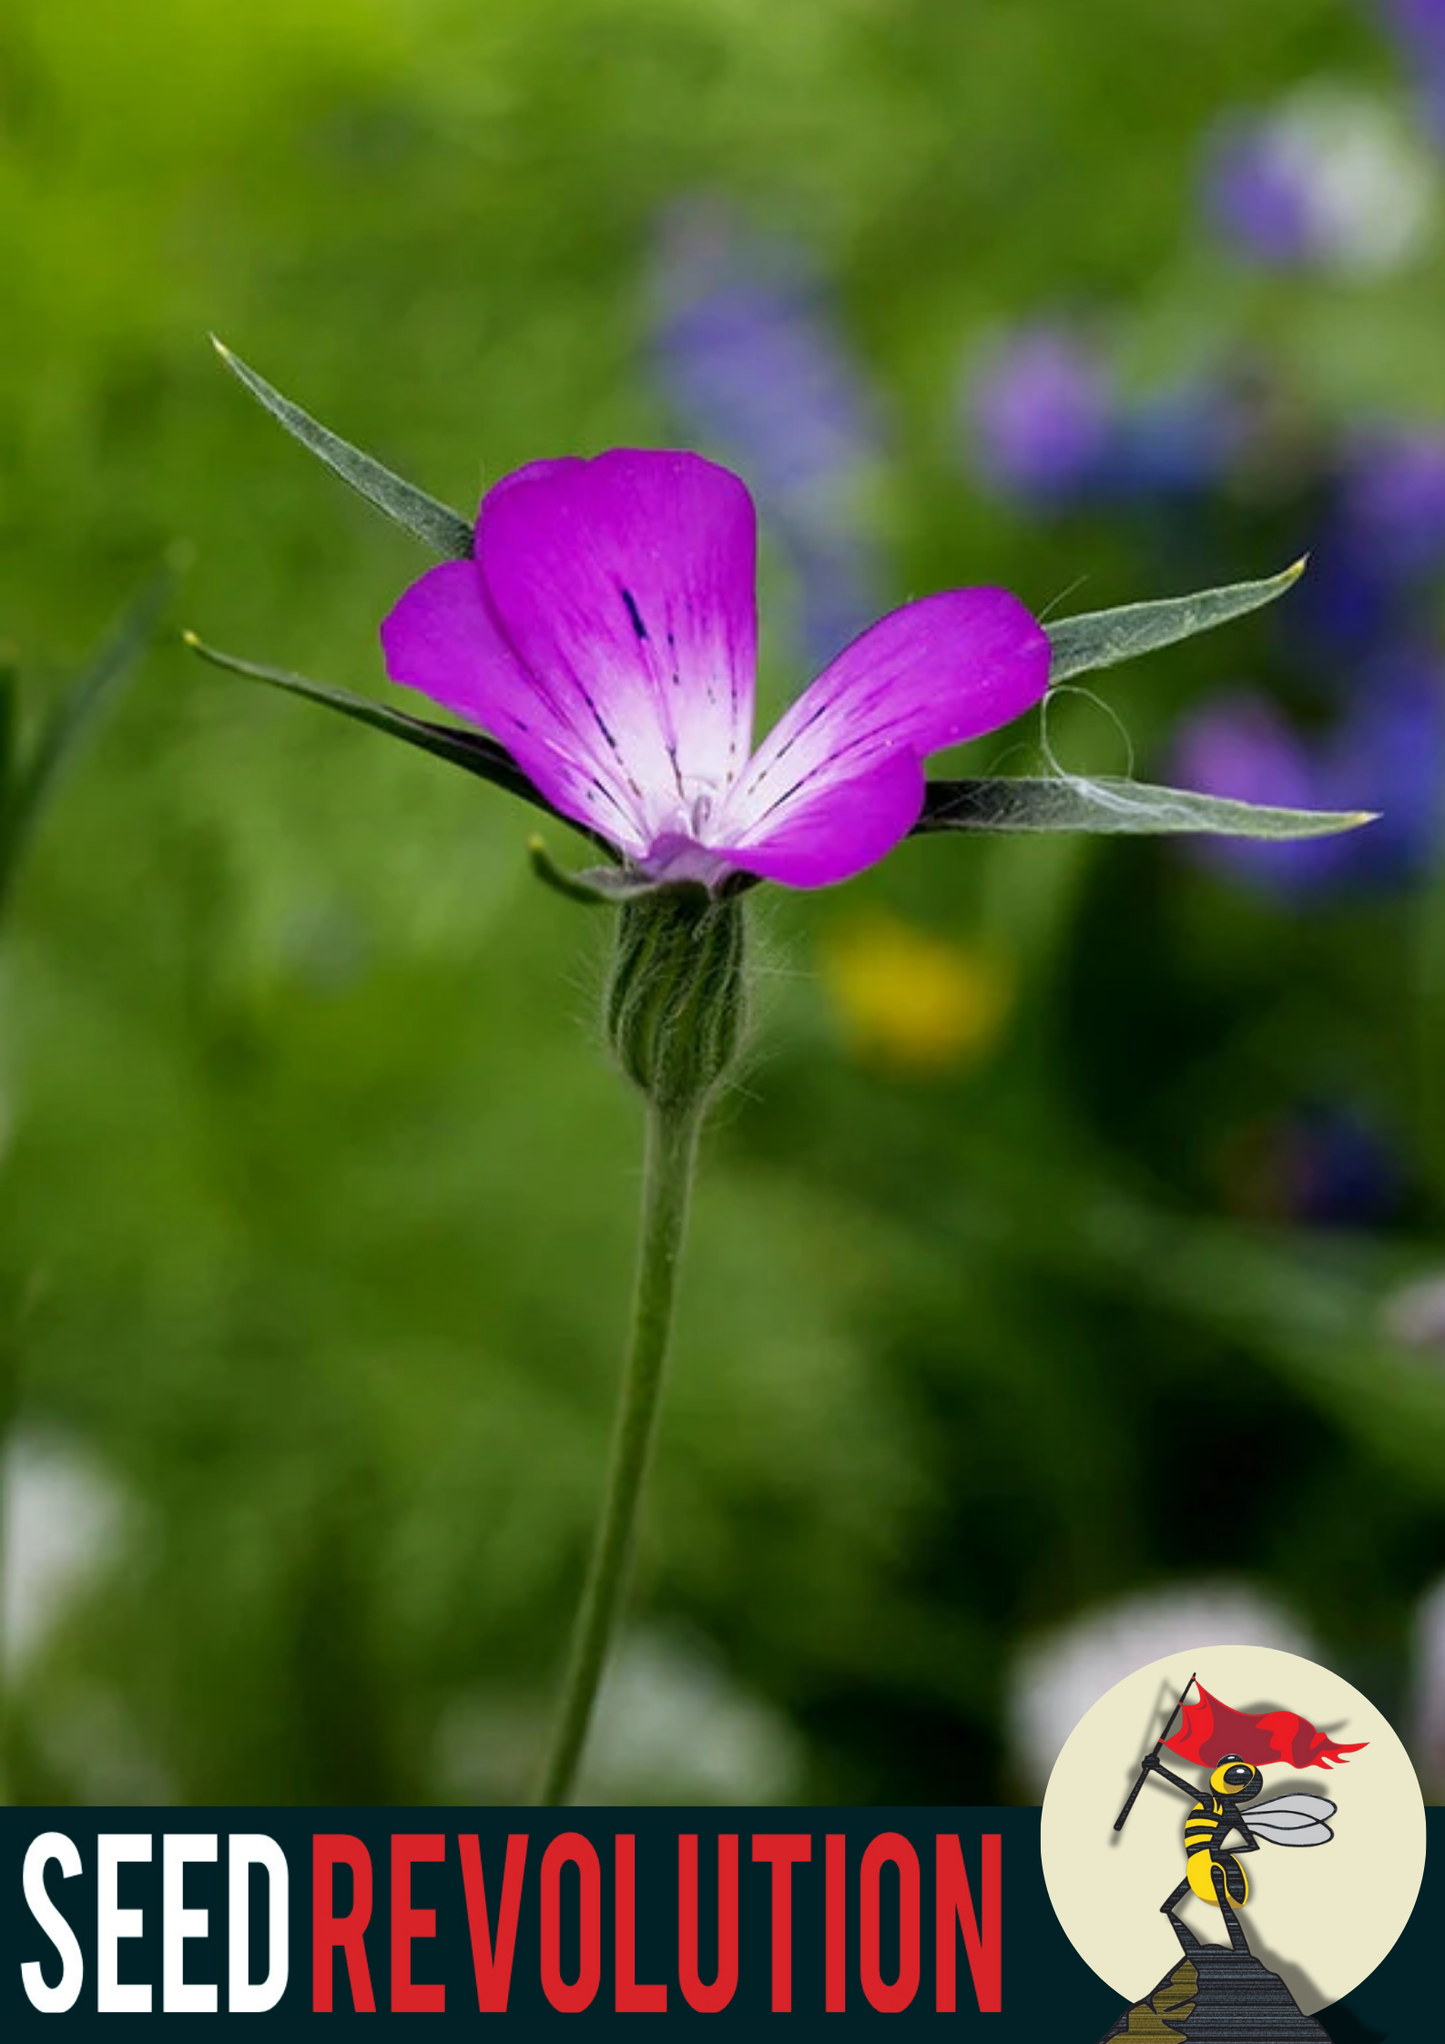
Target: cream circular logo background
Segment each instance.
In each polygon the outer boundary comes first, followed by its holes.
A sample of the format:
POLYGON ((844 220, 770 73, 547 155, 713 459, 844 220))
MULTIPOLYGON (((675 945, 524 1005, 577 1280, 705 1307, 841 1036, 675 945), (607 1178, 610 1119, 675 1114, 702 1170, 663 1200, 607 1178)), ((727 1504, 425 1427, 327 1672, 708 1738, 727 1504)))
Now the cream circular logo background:
MULTIPOLYGON (((1239 1861, 1248 1874, 1249 1898, 1238 1918, 1256 1957, 1285 1980, 1306 2015, 1339 2000, 1373 1971, 1403 1932, 1419 1890, 1426 1855, 1423 1799, 1407 1753, 1387 1720, 1364 1696, 1331 1671, 1291 1654, 1260 1647, 1204 1646, 1154 1662, 1107 1691, 1075 1727, 1053 1768, 1043 1804, 1041 1843, 1044 1875, 1054 1909, 1074 1948, 1129 2004, 1150 1993, 1181 1957, 1180 1944, 1160 1906, 1184 1877, 1183 1826, 1191 1805, 1180 1791, 1152 1776, 1146 1780, 1121 1833, 1113 1824, 1191 1673, 1221 1702, 1242 1713, 1294 1711, 1341 1744, 1367 1742, 1365 1749, 1328 1768, 1266 1765, 1259 1802, 1295 1792, 1327 1797, 1338 1806, 1329 1843, 1298 1848, 1265 1843, 1239 1861)), ((1181 1919, 1203 1943, 1227 1943, 1223 1913, 1190 1894, 1177 1908, 1181 1919)), ((1165 1749, 1158 1756, 1180 1778, 1206 1785, 1208 1770, 1165 1749)))

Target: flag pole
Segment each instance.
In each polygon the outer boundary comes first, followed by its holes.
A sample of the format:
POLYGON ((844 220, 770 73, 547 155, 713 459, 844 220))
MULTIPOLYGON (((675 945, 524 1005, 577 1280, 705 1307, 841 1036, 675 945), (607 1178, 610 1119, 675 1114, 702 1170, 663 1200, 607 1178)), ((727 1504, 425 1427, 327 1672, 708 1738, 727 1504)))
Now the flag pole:
MULTIPOLYGON (((1192 1673, 1184 1689, 1176 1702, 1164 1729, 1154 1747, 1151 1756, 1156 1758, 1173 1729, 1174 1723, 1183 1706, 1190 1687, 1194 1686, 1196 1678, 1192 1673)), ((1113 1827, 1116 1832, 1121 1831, 1141 1790, 1148 1771, 1147 1763, 1141 1762, 1138 1777, 1113 1827)))

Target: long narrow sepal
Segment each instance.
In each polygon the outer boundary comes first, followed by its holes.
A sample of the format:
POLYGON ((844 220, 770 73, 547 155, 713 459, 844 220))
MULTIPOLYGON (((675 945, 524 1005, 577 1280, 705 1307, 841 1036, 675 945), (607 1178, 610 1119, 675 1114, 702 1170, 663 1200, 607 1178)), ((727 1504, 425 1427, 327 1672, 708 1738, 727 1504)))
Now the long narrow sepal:
POLYGON ((1284 841, 1333 835, 1377 820, 1371 811, 1334 812, 1271 807, 1112 777, 1071 777, 944 780, 930 782, 915 834, 941 831, 1128 834, 1157 835, 1200 833, 1284 841))
POLYGON ((177 570, 169 565, 154 576, 132 600, 86 666, 52 708, 31 745, 22 749, 18 740, 16 690, 13 673, 0 677, 0 719, 4 724, 4 779, 0 783, 0 900, 6 893, 44 812, 82 744, 153 637, 175 587, 177 570))
POLYGON ((472 553, 473 531, 469 521, 321 424, 277 390, 215 337, 211 339, 222 362, 272 417, 311 454, 392 521, 444 558, 466 558, 472 553))
POLYGON ((1298 581, 1308 563, 1304 557, 1274 578, 1236 584, 1187 596, 1124 606, 1065 618, 1045 627, 1052 650, 1050 673, 1051 687, 1085 672, 1115 665, 1215 628, 1277 600, 1298 581))
POLYGON ((188 648, 212 665, 319 704, 464 769, 550 814, 556 813, 502 747, 483 735, 429 722, 357 694, 286 671, 230 655, 206 644, 191 630, 182 635, 188 648))

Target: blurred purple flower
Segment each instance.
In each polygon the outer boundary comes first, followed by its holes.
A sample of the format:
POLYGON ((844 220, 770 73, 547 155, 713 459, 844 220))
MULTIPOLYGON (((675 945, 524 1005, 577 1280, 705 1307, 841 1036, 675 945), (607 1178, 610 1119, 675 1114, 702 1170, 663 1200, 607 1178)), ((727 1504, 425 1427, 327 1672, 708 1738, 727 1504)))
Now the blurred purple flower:
POLYGON ((1197 496, 1216 487, 1244 449, 1251 433, 1248 410, 1224 382, 1203 376, 1132 402, 1118 395, 1102 357, 1078 334, 1058 322, 1022 327, 995 345, 970 376, 963 393, 969 434, 982 474, 995 490, 1045 509, 1059 509, 1082 500, 1149 504, 1197 496))
POLYGON ((1112 435, 1114 407, 1108 371, 1088 346, 1061 324, 1042 324, 1021 328, 997 343, 969 380, 965 401, 979 462, 986 479, 1000 492, 1044 503, 1064 502, 1090 487, 1112 435))
POLYGON ((1386 881, 1410 880, 1429 869, 1438 850, 1445 813, 1445 682, 1438 653, 1432 649, 1401 648, 1384 653, 1363 672, 1358 699, 1337 731, 1329 778, 1332 800, 1351 776, 1358 804, 1380 811, 1380 822, 1361 835, 1375 841, 1361 850, 1359 872, 1386 881))
POLYGON ((1382 1223, 1397 1214, 1405 1188, 1401 1161, 1382 1131, 1358 1109, 1337 1104, 1317 1104, 1300 1111, 1277 1130, 1281 1181, 1286 1211, 1294 1221, 1326 1227, 1366 1227, 1382 1223))
POLYGON ((1386 27, 1399 47, 1410 77, 1418 92, 1427 122, 1438 138, 1445 142, 1445 4, 1440 0, 1379 0, 1379 9, 1385 19, 1386 27))
POLYGON ((1306 266, 1318 256, 1316 219, 1307 169, 1271 123, 1252 124, 1235 118, 1218 129, 1207 143, 1204 174, 1205 213, 1224 240, 1245 256, 1269 267, 1306 266))
MULTIPOLYGON (((1321 762, 1273 702, 1256 692, 1243 688, 1216 696, 1180 723, 1171 742, 1171 771, 1181 786, 1246 801, 1292 807, 1313 807, 1323 802, 1321 762)), ((1335 848, 1326 839, 1276 843, 1222 838, 1202 838, 1190 850, 1197 861, 1286 893, 1304 889, 1335 872, 1335 848)))
POLYGON ((1216 697, 1178 727, 1172 745, 1172 771, 1182 785, 1240 799, 1291 806, 1363 806, 1380 812, 1380 822, 1357 837, 1275 844, 1261 841, 1201 839, 1192 856, 1284 895, 1305 896, 1316 890, 1354 884, 1398 884, 1418 877, 1435 859, 1445 818, 1445 681, 1438 656, 1429 649, 1402 647, 1381 652, 1361 670, 1355 695, 1331 729, 1315 738, 1302 736, 1271 701, 1246 689, 1216 697))
POLYGON ((883 608, 881 564, 864 525, 865 496, 882 453, 883 433, 877 397, 847 348, 812 266, 793 244, 750 232, 720 203, 691 199, 672 208, 660 222, 654 255, 652 357, 662 391, 694 439, 746 469, 768 522, 799 578, 802 641, 815 660, 827 660, 883 608))
POLYGON ((1315 762, 1276 706, 1263 696, 1243 689, 1214 698, 1179 727, 1174 740, 1174 756, 1184 785, 1243 800, 1307 808, 1312 803, 1318 780, 1315 762))
POLYGON ((1382 10, 1393 29, 1407 43, 1413 52, 1423 57, 1433 57, 1445 65, 1445 0, 1380 0, 1382 10))
POLYGON ((1372 652, 1398 629, 1401 593, 1398 579, 1389 572, 1383 559, 1360 546, 1336 505, 1309 548, 1310 570, 1301 583, 1293 617, 1299 650, 1310 672, 1335 686, 1335 694, 1350 695, 1372 652))
POLYGON ((1144 502, 1193 496, 1217 488, 1245 450, 1250 436, 1249 414, 1225 385, 1203 377, 1144 400, 1118 413, 1111 438, 1097 466, 1101 492, 1144 502))
POLYGON ((1379 648, 1420 625, 1421 600, 1430 597, 1429 579, 1445 567, 1445 434, 1435 428, 1375 427, 1347 441, 1329 476, 1330 499, 1311 549, 1311 571, 1302 584, 1294 608, 1294 625, 1313 672, 1336 678, 1341 694, 1354 695, 1379 648))
POLYGON ((1379 567, 1407 576, 1421 574, 1445 565, 1445 434, 1437 430, 1387 429, 1362 437, 1348 455, 1341 491, 1341 520, 1345 538, 1379 567))

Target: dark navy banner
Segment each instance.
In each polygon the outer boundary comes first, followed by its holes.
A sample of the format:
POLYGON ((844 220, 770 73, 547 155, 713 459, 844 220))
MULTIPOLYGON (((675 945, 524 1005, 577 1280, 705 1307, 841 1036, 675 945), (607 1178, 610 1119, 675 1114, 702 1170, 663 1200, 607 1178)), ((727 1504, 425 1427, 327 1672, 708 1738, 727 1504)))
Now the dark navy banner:
MULTIPOLYGON (((15 1810, 0 1812, 0 2032, 8 2038, 67 2017, 120 2030, 156 2016, 245 2015, 250 2024, 357 2015, 514 2018, 531 2030, 581 2017, 612 2026, 653 2014, 725 2034, 770 2016, 927 2023, 979 2028, 1021 2044, 1095 2044, 1120 2016, 1120 1998, 1091 1973, 1058 1929, 1041 1876, 1037 1809, 578 1810, 560 1813, 430 1808, 414 1810, 15 1810)), ((1435 1945, 1442 1916, 1441 1812, 1429 1812, 1432 1854, 1413 1920, 1392 1954, 1370 1979, 1320 2019, 1336 2044, 1370 2044, 1415 2030, 1434 2004, 1435 1945)))

